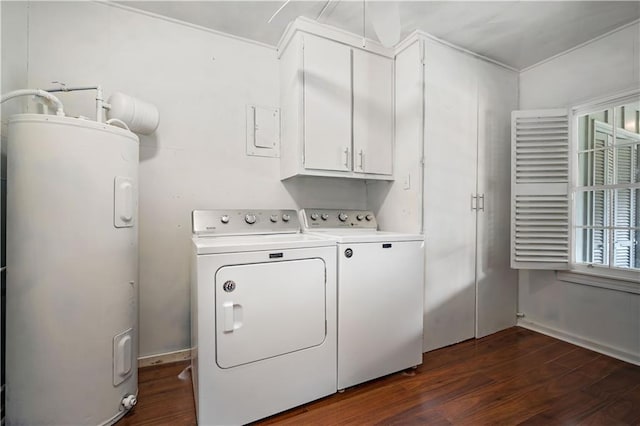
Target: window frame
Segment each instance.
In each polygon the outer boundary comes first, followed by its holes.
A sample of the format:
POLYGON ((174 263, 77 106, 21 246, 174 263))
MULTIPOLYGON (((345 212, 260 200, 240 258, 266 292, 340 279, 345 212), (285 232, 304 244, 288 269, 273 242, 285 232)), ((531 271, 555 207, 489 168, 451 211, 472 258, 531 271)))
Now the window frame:
MULTIPOLYGON (((576 223, 578 192, 585 191, 577 189, 586 187, 578 185, 580 176, 579 163, 579 117, 609 109, 613 109, 625 104, 640 101, 640 89, 633 89, 603 98, 598 99, 570 108, 570 121, 571 131, 570 150, 571 154, 569 163, 571 177, 569 187, 571 204, 570 231, 570 245, 571 253, 568 272, 573 273, 629 282, 640 284, 640 274, 637 269, 618 268, 609 264, 605 265, 577 263, 577 233, 578 229, 576 223)), ((615 191, 615 184, 602 189, 608 191, 615 191)), ((610 222, 604 229, 611 231, 612 224, 610 222)), ((610 250, 611 236, 607 240, 608 249, 610 250)), ((611 152, 616 152, 614 147, 611 152)))

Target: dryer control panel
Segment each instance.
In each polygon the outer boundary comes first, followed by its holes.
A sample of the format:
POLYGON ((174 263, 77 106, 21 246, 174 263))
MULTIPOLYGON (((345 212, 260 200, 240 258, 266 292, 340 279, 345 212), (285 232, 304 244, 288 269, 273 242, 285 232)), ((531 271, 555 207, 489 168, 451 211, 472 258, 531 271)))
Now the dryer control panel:
POLYGON ((345 210, 323 209, 302 209, 300 213, 302 223, 305 229, 329 229, 342 228, 365 229, 377 230, 377 222, 375 216, 372 211, 362 210, 345 210))
POLYGON ((296 233, 300 231, 300 224, 296 210, 193 210, 192 215, 192 231, 194 235, 201 236, 245 235, 285 233, 296 233))

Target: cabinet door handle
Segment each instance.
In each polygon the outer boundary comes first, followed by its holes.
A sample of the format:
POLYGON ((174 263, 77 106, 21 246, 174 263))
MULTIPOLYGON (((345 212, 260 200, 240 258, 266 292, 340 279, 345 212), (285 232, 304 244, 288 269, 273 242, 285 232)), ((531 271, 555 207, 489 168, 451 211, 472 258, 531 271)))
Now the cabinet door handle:
POLYGON ((345 160, 344 164, 346 169, 350 169, 349 162, 349 147, 344 148, 345 160))
POLYGON ((477 210, 477 196, 473 194, 471 194, 471 202, 470 204, 471 210, 477 210))
POLYGON ((360 170, 364 171, 364 153, 362 149, 359 152, 360 163, 359 166, 360 170))
POLYGON ((485 205, 485 195, 484 193, 479 196, 478 197, 479 201, 482 201, 479 204, 478 210, 484 211, 485 205))

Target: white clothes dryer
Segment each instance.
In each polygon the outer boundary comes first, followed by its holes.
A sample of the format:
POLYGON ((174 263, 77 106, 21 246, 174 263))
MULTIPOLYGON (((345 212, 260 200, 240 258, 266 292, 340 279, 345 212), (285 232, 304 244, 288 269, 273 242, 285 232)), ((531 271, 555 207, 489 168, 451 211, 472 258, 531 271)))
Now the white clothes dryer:
POLYGON ((323 237, 300 233, 299 221, 295 210, 232 211, 228 210, 195 210, 193 214, 192 274, 191 283, 192 358, 193 382, 198 424, 203 425, 243 424, 266 417, 336 392, 336 243, 323 237))
POLYGON ((338 251, 338 389, 342 390, 351 386, 421 364, 422 355, 424 278, 424 236, 419 234, 406 234, 378 231, 375 217, 372 211, 314 209, 302 209, 300 214, 304 232, 314 235, 329 236, 336 241, 338 251))

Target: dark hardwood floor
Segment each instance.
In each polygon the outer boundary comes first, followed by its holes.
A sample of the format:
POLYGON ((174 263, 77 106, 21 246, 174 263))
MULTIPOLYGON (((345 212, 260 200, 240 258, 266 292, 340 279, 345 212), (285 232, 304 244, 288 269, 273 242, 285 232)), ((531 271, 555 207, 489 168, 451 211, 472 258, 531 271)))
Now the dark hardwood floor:
MULTIPOLYGON (((416 369, 390 375, 265 419, 256 424, 326 425, 413 424, 445 425, 452 424, 475 425, 545 425, 566 424, 597 425, 640 425, 640 367, 617 360, 517 326, 482 339, 472 340, 424 354, 422 365, 416 369)), ((139 371, 139 404, 117 425, 192 425, 196 423, 190 377, 179 379, 178 375, 189 363, 181 363, 144 368, 139 371)))
POLYGON ((183 374, 184 378, 179 378, 181 372, 190 365, 189 361, 152 366, 139 369, 139 383, 138 402, 134 409, 118 422, 117 426, 150 425, 196 425, 195 409, 190 374, 183 374))

